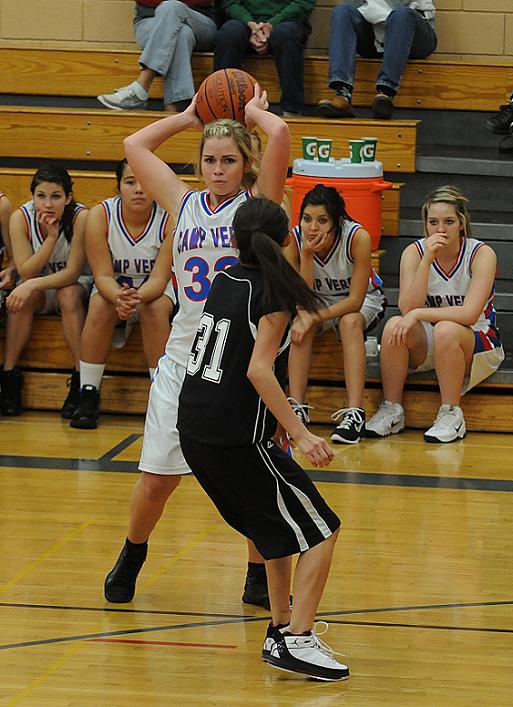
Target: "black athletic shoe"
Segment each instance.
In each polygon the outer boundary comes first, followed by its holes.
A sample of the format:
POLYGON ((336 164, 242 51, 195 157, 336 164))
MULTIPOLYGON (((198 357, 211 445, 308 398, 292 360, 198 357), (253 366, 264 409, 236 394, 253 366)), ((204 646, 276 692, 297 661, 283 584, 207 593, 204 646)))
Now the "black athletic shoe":
POLYGON ((510 135, 510 127, 513 121, 513 103, 509 103, 500 106, 498 111, 490 119, 486 120, 483 124, 487 129, 496 134, 503 135, 510 135))
POLYGON ((357 444, 365 435, 365 410, 357 407, 351 407, 337 410, 332 416, 338 423, 331 435, 331 440, 336 443, 357 444))
POLYGON ((289 625, 281 625, 273 626, 272 622, 270 622, 267 628, 266 636, 262 650, 262 658, 265 662, 269 662, 273 649, 276 649, 276 643, 281 640, 283 631, 287 631, 289 629, 289 625))
POLYGON ((121 552, 115 565, 106 577, 104 585, 104 591, 105 599, 112 603, 126 603, 131 601, 134 597, 137 578, 147 555, 147 543, 143 552, 136 552, 129 549, 126 543, 121 552))
POLYGON ((81 400, 80 389, 80 373, 74 369, 71 376, 67 381, 68 393, 61 409, 61 417, 65 419, 71 419, 74 412, 81 400))
POLYGON ((0 379, 1 393, 1 411, 3 416, 15 416, 20 415, 23 411, 21 393, 23 385, 23 378, 22 373, 19 367, 15 366, 12 370, 8 371, 2 370, 0 379))
POLYGON ((291 397, 286 398, 294 411, 299 420, 306 426, 310 423, 309 410, 314 408, 306 403, 301 403, 291 397))
POLYGON ((91 385, 85 385, 80 390, 80 400, 75 410, 72 415, 70 424, 72 428, 87 429, 96 429, 98 424, 100 397, 97 388, 91 385))
POLYGON ((242 597, 242 601, 247 604, 251 604, 260 606, 270 611, 270 603, 268 591, 267 580, 265 573, 261 576, 255 576, 248 573, 246 578, 244 590, 242 597))

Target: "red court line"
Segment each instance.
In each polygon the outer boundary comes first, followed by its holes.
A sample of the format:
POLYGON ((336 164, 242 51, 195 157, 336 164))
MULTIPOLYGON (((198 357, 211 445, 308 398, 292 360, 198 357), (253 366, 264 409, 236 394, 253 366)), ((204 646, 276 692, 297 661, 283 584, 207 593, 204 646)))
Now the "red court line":
POLYGON ((213 648, 234 649, 238 647, 237 645, 212 644, 180 642, 158 641, 154 641, 131 639, 98 638, 89 639, 90 642, 109 642, 135 644, 168 646, 189 647, 206 648, 213 648))

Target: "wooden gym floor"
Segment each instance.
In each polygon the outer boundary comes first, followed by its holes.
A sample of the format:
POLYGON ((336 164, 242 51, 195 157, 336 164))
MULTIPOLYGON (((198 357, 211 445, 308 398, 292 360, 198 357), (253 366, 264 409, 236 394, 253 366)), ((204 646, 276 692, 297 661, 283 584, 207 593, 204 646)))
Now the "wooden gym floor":
POLYGON ((0 626, 0 704, 32 706, 246 705, 311 707, 328 705, 377 706, 509 705, 513 703, 513 435, 471 433, 464 441, 445 446, 425 445, 420 431, 409 431, 391 439, 367 441, 355 447, 336 447, 336 459, 329 469, 312 475, 344 523, 327 589, 317 616, 330 622, 327 643, 344 654, 353 676, 343 683, 318 683, 268 668, 259 657, 269 613, 240 603, 246 560, 245 544, 219 517, 193 478, 185 478, 151 539, 149 558, 142 572, 133 604, 109 606, 102 597, 103 578, 116 558, 124 538, 130 492, 135 480, 143 423, 141 418, 103 416, 98 431, 71 430, 55 413, 27 413, 19 418, 0 419, 0 626))

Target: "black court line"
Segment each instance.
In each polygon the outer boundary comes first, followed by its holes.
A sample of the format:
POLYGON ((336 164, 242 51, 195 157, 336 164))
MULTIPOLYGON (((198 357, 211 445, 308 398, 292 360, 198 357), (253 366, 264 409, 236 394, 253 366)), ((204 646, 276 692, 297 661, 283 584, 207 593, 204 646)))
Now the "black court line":
POLYGON ((133 443, 143 436, 142 433, 133 433, 119 443, 99 458, 98 462, 107 461, 112 461, 114 457, 115 457, 127 448, 133 443))
MULTIPOLYGON (((211 616, 225 620, 159 626, 71 636, 0 645, 0 650, 74 641, 150 632, 159 631, 243 623, 266 622, 270 619, 268 614, 262 617, 251 617, 227 614, 210 614, 190 612, 147 610, 143 610, 109 607, 82 607, 59 605, 46 605, 0 602, 0 607, 48 609, 59 610, 129 613, 154 615, 199 616, 211 616)), ((436 604, 349 610, 333 612, 323 612, 318 614, 319 618, 330 618, 332 623, 343 625, 369 626, 385 628, 413 628, 420 629, 513 634, 513 628, 473 627, 391 622, 364 621, 337 619, 333 617, 354 614, 389 612, 414 611, 442 609, 513 605, 513 601, 489 601, 487 602, 464 602, 444 604, 436 604)))
MULTIPOLYGON (((409 474, 404 475, 354 471, 307 470, 313 481, 328 483, 385 486, 413 487, 420 488, 502 492, 513 492, 513 480, 452 477, 424 476, 409 474)), ((113 472, 138 473, 138 462, 114 462, 110 457, 119 452, 134 441, 131 435, 105 455, 97 459, 84 459, 53 457, 46 458, 14 455, 0 455, 0 467, 30 468, 34 469, 100 472, 113 472)))
MULTIPOLYGON (((171 630, 206 627, 246 623, 268 622, 269 616, 264 617, 236 618, 219 621, 209 621, 196 623, 176 624, 94 633, 60 637, 0 645, 0 650, 32 647, 42 645, 80 641, 119 636, 133 635, 171 630)), ((402 628, 455 631, 488 633, 500 633, 513 634, 513 629, 484 627, 446 626, 423 624, 416 624, 381 622, 374 622, 342 620, 335 620, 331 623, 344 625, 367 626, 379 628, 402 628)), ((322 612, 319 617, 325 616, 322 612)))

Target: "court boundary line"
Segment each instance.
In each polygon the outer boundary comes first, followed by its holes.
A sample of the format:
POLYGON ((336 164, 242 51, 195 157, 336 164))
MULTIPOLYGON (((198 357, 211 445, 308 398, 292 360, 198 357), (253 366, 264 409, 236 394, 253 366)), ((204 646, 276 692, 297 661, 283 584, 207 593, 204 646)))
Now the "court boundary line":
MULTIPOLYGON (((400 487, 431 489, 498 492, 513 492, 513 480, 461 477, 451 477, 408 474, 377 473, 365 471, 355 471, 319 470, 305 469, 313 481, 327 483, 400 487)), ((123 445, 128 446, 134 442, 131 435, 98 459, 54 457, 45 458, 17 455, 0 455, 0 467, 27 468, 32 470, 106 472, 139 473, 138 462, 119 462, 112 459, 112 453, 123 445)))
MULTIPOLYGON (((402 622, 368 621, 338 619, 334 617, 367 613, 413 611, 491 606, 513 605, 513 600, 501 600, 484 602, 464 602, 444 604, 420 605, 401 607, 387 607, 368 609, 357 609, 332 612, 321 612, 316 615, 320 618, 331 618, 333 624, 377 627, 386 628, 413 628, 431 630, 442 630, 513 634, 513 628, 453 626, 426 624, 410 624, 402 622)), ((270 616, 257 617, 225 614, 214 614, 210 616, 223 617, 224 620, 174 624, 150 627, 125 629, 114 631, 65 636, 0 645, 0 650, 4 650, 75 641, 92 641, 115 636, 123 636, 158 631, 208 627, 224 625, 267 622, 270 616)), ((131 610, 106 607, 77 607, 54 605, 40 605, 0 602, 0 607, 11 607, 82 611, 130 613, 155 615, 159 614, 181 616, 209 616, 203 612, 184 612, 145 610, 131 610)))

